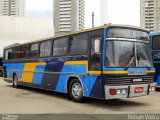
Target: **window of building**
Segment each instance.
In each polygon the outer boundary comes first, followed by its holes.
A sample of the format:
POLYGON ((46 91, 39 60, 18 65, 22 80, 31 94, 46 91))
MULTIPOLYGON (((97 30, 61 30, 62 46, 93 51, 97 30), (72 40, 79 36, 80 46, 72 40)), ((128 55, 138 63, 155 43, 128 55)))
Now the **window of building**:
POLYGON ((46 57, 51 55, 51 51, 52 41, 44 41, 46 42, 42 42, 40 46, 40 57, 46 57))

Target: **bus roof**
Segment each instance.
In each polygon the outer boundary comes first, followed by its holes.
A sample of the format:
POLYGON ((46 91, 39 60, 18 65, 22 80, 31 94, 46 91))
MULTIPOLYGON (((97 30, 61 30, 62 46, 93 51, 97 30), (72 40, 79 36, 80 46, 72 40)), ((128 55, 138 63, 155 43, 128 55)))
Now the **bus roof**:
POLYGON ((149 31, 146 30, 140 27, 127 25, 115 24, 105 24, 105 25, 97 27, 84 30, 75 32, 68 34, 63 34, 59 36, 55 36, 44 39, 42 39, 38 40, 25 43, 23 43, 18 45, 8 46, 4 48, 7 49, 22 45, 30 44, 38 42, 47 40, 57 38, 63 37, 76 34, 80 33, 84 33, 85 32, 97 30, 106 28, 111 27, 121 27, 126 28, 137 29, 149 32, 149 31))
POLYGON ((157 32, 150 32, 150 35, 160 35, 160 31, 155 31, 157 32))

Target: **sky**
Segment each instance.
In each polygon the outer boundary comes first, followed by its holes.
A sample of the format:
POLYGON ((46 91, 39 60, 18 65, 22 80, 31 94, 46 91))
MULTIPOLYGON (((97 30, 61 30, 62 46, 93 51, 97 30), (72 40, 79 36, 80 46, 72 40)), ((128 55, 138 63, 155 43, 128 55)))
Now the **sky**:
MULTIPOLYGON (((108 5, 105 6, 108 8, 108 11, 106 11, 108 14, 108 20, 106 20, 106 23, 121 24, 132 25, 136 26, 140 26, 140 0, 108 0, 108 5)), ((39 18, 48 19, 52 19, 53 17, 53 0, 26 0, 26 16, 29 17, 39 18)), ((95 26, 100 26, 100 0, 85 0, 85 22, 85 26, 86 28, 90 28, 92 25, 91 20, 92 22, 92 17, 91 15, 93 11, 95 14, 95 26)))

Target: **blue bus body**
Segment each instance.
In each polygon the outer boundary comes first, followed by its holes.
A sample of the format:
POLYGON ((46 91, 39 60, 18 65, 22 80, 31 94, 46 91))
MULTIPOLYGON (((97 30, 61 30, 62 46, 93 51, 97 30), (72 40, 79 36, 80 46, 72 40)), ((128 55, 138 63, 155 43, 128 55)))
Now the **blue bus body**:
POLYGON ((155 80, 157 83, 157 87, 160 87, 160 43, 159 45, 160 41, 159 43, 160 39, 159 35, 160 37, 160 32, 152 32, 150 33, 151 43, 152 51, 153 63, 156 70, 155 76, 155 80), (157 39, 154 39, 155 38, 157 39))
MULTIPOLYGON (((55 56, 51 55, 47 57, 22 58, 20 59, 10 59, 6 58, 6 54, 9 56, 10 53, 5 53, 8 49, 14 49, 14 47, 5 48, 4 55, 4 60, 3 64, 4 70, 4 80, 8 82, 13 82, 14 75, 17 75, 18 79, 18 84, 25 86, 53 91, 64 93, 68 93, 69 89, 69 83, 75 78, 79 80, 82 86, 83 90, 83 96, 88 97, 101 99, 105 99, 126 98, 147 95, 154 93, 154 87, 155 85, 153 77, 154 76, 155 68, 153 67, 111 67, 106 67, 106 56, 107 32, 112 28, 116 28, 129 29, 133 30, 144 31, 143 30, 135 28, 119 26, 105 26, 100 28, 82 32, 71 35, 72 36, 85 33, 88 35, 88 44, 87 49, 88 49, 86 54, 68 55, 70 54, 55 56), (101 37, 102 39, 100 44, 101 48, 100 53, 101 51, 101 57, 94 57, 94 62, 100 61, 100 67, 94 68, 91 67, 93 63, 91 62, 92 60, 90 51, 91 47, 91 43, 92 38, 97 38, 101 37), (123 91, 119 91, 122 93, 116 93, 116 95, 110 95, 114 94, 115 90, 125 90, 123 95, 123 91), (136 93, 137 91, 141 90, 142 87, 143 91, 136 93)), ((42 41, 38 41, 40 45, 42 41)), ((56 38, 49 38, 52 39, 58 39, 56 38)), ((33 44, 29 43, 27 44, 33 44)))

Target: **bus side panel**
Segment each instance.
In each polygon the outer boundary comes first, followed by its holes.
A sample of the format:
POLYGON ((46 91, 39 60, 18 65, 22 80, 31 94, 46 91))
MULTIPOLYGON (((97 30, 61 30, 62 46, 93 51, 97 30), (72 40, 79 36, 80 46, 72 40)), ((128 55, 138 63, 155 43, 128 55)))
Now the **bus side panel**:
POLYGON ((156 70, 155 77, 155 82, 157 82, 157 86, 160 86, 160 51, 158 50, 152 50, 152 53, 153 63, 156 70))
MULTIPOLYGON (((67 83, 69 78, 72 77, 78 77, 81 82, 84 89, 84 96, 89 97, 98 98, 102 98, 103 96, 103 92, 102 94, 103 89, 101 79, 97 76, 99 75, 91 75, 87 74, 88 68, 88 62, 87 57, 82 56, 84 57, 75 57, 74 60, 70 58, 65 59, 60 58, 62 62, 58 62, 61 61, 56 58, 49 59, 45 59, 45 61, 37 62, 39 61, 35 62, 28 61, 25 63, 7 63, 3 65, 6 67, 7 73, 7 78, 10 78, 11 81, 13 77, 13 73, 17 73, 21 85, 38 88, 43 89, 60 92, 65 93, 67 93, 67 83), (70 64, 70 62, 72 63, 74 64, 70 64)), ((20 61, 23 62, 25 61, 20 61)))
POLYGON ((47 61, 46 66, 44 75, 42 80, 41 87, 44 89, 52 90, 55 91, 56 89, 56 87, 58 83, 60 75, 63 65, 63 61, 65 61, 65 58, 61 58, 61 60, 61 62, 57 62, 59 61, 60 61, 60 60, 54 58, 49 60, 45 60, 50 62, 48 62, 47 61))
POLYGON ((63 87, 66 86, 67 81, 69 78, 70 77, 76 77, 80 79, 81 75, 84 74, 85 76, 86 72, 86 65, 66 65, 64 64, 63 68, 61 72, 62 72, 60 75, 58 84, 56 88, 56 91, 63 92, 67 92, 65 88, 63 87))
POLYGON ((65 93, 67 93, 67 84, 69 77, 75 77, 79 79, 82 84, 84 91, 83 95, 87 97, 99 98, 103 98, 103 86, 101 77, 98 77, 98 75, 91 75, 87 74, 87 66, 88 68, 87 64, 78 65, 72 64, 74 65, 68 65, 64 64, 64 66, 62 70, 62 74, 60 76, 60 78, 59 78, 57 86, 55 91, 65 93), (63 74, 64 73, 70 73, 68 74, 63 74))
POLYGON ((90 75, 90 97, 95 98, 103 99, 104 97, 104 93, 103 95, 104 91, 104 88, 103 81, 102 77, 101 77, 97 75, 92 76, 94 75, 90 75))
POLYGON ((35 70, 35 72, 39 72, 38 73, 34 73, 34 74, 33 78, 32 83, 36 85, 36 84, 39 85, 41 84, 42 80, 44 75, 43 74, 45 70, 45 66, 37 66, 35 70))
POLYGON ((65 93, 67 93, 67 88, 68 90, 67 86, 68 80, 72 77, 78 78, 82 84, 82 85, 84 89, 84 96, 89 96, 90 93, 89 88, 89 75, 87 74, 88 64, 87 57, 75 57, 74 60, 72 60, 69 58, 68 57, 66 61, 65 61, 62 69, 59 78, 55 91, 65 93))
MULTIPOLYGON (((58 92, 67 93, 67 83, 69 78, 71 77, 75 77, 79 78, 84 88, 84 96, 88 96, 90 95, 89 82, 89 76, 85 73, 87 73, 87 69, 88 65, 86 62, 88 58, 86 57, 88 56, 80 56, 78 57, 70 57, 66 58, 66 57, 55 58, 51 58, 45 59, 46 63, 45 69, 43 69, 40 71, 37 68, 35 71, 31 86, 48 90, 56 91, 58 92), (43 70, 44 70, 44 74, 42 75, 38 75, 41 74, 36 72, 40 72, 43 72, 43 70), (85 75, 83 78, 82 75, 85 75), (41 79, 42 76, 42 81, 41 79)), ((29 84, 25 83, 22 84, 25 85, 29 86, 29 84)), ((43 59, 42 61, 44 61, 43 59)), ((39 65, 38 67, 40 67, 39 65)))
POLYGON ((44 68, 46 65, 46 63, 44 62, 27 62, 26 64, 25 62, 24 69, 22 71, 22 78, 18 78, 21 79, 19 80, 25 83, 27 83, 32 84, 33 82, 34 75, 37 73, 41 73, 42 72, 43 74, 43 71, 41 71, 43 67, 44 68), (38 70, 38 71, 35 70, 39 69, 38 70))
POLYGON ((155 82, 157 82, 157 86, 160 86, 160 63, 154 63, 154 67, 156 68, 155 78, 155 82))
POLYGON ((22 76, 22 72, 20 71, 23 71, 24 67, 25 64, 21 63, 16 64, 18 63, 6 63, 5 65, 4 63, 4 67, 6 68, 7 75, 5 79, 5 80, 9 80, 11 82, 13 79, 13 74, 16 73, 21 80, 22 76))

